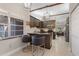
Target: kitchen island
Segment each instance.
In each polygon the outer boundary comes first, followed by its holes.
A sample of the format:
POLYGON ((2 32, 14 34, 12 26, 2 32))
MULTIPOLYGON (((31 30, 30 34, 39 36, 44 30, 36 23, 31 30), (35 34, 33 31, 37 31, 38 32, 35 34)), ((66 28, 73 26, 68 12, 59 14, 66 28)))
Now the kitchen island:
POLYGON ((52 43, 51 34, 49 33, 28 33, 31 37, 32 40, 32 36, 36 36, 34 35, 40 36, 44 36, 45 38, 45 48, 50 49, 52 45, 52 43))

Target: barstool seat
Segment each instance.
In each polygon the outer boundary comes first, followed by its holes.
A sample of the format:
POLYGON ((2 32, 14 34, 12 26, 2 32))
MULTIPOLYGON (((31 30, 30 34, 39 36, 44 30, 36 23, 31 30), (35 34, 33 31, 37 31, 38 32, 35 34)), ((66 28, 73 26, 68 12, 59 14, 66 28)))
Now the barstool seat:
POLYGON ((32 44, 38 46, 43 45, 45 42, 45 38, 42 36, 43 37, 39 36, 41 37, 37 36, 33 36, 32 39, 32 44))

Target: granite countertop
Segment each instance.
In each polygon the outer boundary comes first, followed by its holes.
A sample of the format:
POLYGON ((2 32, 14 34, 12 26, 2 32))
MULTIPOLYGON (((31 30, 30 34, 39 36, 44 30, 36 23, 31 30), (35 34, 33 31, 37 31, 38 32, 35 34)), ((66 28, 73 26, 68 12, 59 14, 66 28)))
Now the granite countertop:
POLYGON ((27 34, 34 35, 50 35, 50 33, 29 33, 27 34))

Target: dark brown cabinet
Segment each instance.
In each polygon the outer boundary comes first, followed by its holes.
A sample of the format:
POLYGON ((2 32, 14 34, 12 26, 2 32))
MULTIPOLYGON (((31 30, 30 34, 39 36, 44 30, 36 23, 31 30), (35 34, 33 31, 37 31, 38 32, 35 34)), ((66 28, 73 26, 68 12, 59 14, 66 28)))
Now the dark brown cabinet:
POLYGON ((30 27, 40 27, 40 20, 31 16, 30 17, 30 27))
POLYGON ((40 21, 40 20, 32 16, 30 16, 30 27, 34 27, 41 28, 55 28, 55 20, 44 21, 40 21))
POLYGON ((40 26, 39 24, 40 28, 44 28, 44 24, 43 21, 40 21, 40 26))
POLYGON ((55 28, 55 20, 50 20, 48 21, 43 21, 43 23, 42 27, 45 28, 55 28))

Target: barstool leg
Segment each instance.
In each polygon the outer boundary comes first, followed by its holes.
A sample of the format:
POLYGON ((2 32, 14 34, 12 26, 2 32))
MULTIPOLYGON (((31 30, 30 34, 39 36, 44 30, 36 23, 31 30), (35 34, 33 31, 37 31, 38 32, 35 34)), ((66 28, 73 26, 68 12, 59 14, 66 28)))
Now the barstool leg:
MULTIPOLYGON (((44 44, 44 53, 45 53, 45 42, 44 44)), ((43 54, 43 55, 44 55, 44 54, 43 54)))
POLYGON ((33 45, 32 46, 32 55, 34 56, 33 45))
POLYGON ((36 51, 36 47, 38 50, 37 46, 32 45, 32 55, 35 56, 37 55, 35 51, 36 51))
POLYGON ((39 46, 37 46, 38 50, 37 48, 37 56, 39 56, 39 48, 40 50, 39 46))
POLYGON ((45 50, 45 44, 43 48, 43 52, 42 56, 44 56, 45 50))

